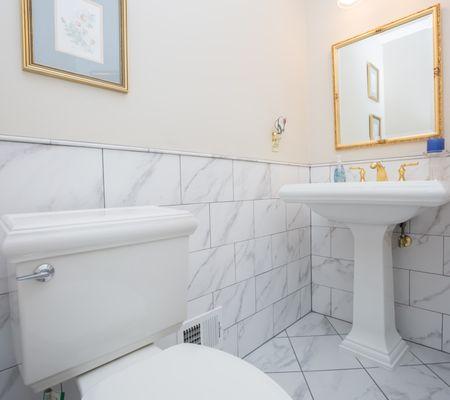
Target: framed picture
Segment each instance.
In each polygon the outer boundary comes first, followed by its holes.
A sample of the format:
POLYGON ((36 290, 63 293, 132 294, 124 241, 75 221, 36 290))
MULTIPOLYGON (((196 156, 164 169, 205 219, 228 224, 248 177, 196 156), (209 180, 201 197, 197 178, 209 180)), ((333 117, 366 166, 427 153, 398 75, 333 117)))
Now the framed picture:
POLYGON ((369 135, 370 141, 377 141, 381 140, 381 133, 382 135, 381 128, 381 118, 371 114, 369 117, 369 135))
POLYGON ((127 5, 125 0, 22 0, 23 58, 23 66, 24 70, 113 90, 128 92, 127 41, 127 5))
POLYGON ((373 100, 377 102, 379 102, 379 70, 371 63, 367 63, 367 79, 368 97, 373 100))

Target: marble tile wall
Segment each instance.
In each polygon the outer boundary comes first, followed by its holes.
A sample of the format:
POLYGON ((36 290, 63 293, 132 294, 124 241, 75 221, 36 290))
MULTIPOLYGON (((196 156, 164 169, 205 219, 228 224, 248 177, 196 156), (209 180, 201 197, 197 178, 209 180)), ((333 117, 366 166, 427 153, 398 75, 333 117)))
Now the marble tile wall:
MULTIPOLYGON (((191 238, 188 292, 189 299, 188 308, 189 317, 193 317, 218 306, 223 306, 224 341, 222 349, 243 357, 311 311, 310 211, 304 206, 286 205, 277 196, 279 188, 286 183, 309 182, 309 167, 242 161, 227 159, 120 150, 0 141, 0 214, 57 210, 131 206, 153 204, 185 209, 193 213, 199 221, 199 227, 191 238)), ((9 320, 8 290, 4 268, 0 264, 0 400, 26 400, 39 398, 22 385, 12 350, 9 320)))
MULTIPOLYGON (((397 327, 405 339, 450 353, 450 204, 442 207, 429 210, 408 222, 406 231, 414 238, 411 248, 401 249, 397 246, 398 235, 394 232, 393 245, 394 277, 397 327)), ((353 238, 349 229, 336 222, 329 221, 312 212, 311 220, 312 276, 312 307, 314 311, 350 322, 352 321, 353 290, 353 238)), ((428 179, 430 170, 429 159, 418 158, 419 166, 408 168, 407 179, 412 180, 428 179)), ((311 182, 329 182, 334 172, 334 166, 312 166, 311 171, 311 182)), ((369 168, 370 162, 362 162, 345 165, 348 180, 356 181, 360 178, 358 172, 350 171, 349 166, 360 166, 366 168, 368 180, 375 180, 376 176, 375 172, 369 168)), ((396 180, 398 175, 398 167, 403 160, 387 160, 385 163, 390 180, 396 180)), ((447 178, 448 159, 441 163, 442 178, 447 178)))

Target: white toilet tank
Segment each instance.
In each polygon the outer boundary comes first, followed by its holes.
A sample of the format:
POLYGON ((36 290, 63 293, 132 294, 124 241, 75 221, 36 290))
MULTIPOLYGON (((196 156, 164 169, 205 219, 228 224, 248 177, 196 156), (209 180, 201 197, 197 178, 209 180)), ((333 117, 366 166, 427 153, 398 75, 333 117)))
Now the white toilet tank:
POLYGON ((0 220, 1 258, 8 267, 12 323, 15 351, 24 382, 35 390, 40 390, 74 377, 148 344, 176 330, 186 317, 186 301, 188 262, 188 237, 196 229, 196 221, 189 212, 156 207, 137 207, 131 208, 108 209, 9 215, 0 220), (30 279, 16 280, 32 273, 43 264, 50 264, 55 270, 53 278, 45 282, 30 279))

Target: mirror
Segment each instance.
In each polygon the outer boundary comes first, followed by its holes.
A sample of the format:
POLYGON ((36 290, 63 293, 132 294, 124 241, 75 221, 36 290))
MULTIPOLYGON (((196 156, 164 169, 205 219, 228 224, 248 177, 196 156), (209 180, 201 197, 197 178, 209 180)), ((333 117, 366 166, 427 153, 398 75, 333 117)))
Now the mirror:
POLYGON ((333 45, 334 106, 335 110, 335 139, 336 149, 371 146, 380 144, 419 140, 441 135, 442 123, 442 102, 440 36, 440 7, 437 5, 420 12, 345 41, 333 45))

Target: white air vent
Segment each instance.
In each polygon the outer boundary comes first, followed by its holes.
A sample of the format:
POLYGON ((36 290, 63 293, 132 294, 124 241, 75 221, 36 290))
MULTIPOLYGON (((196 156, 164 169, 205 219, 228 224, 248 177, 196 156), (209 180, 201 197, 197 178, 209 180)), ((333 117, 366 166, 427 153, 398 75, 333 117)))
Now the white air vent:
POLYGON ((220 307, 215 309, 185 322, 183 324, 178 334, 178 343, 190 343, 213 347, 218 347, 222 340, 221 324, 222 314, 222 308, 220 307))

